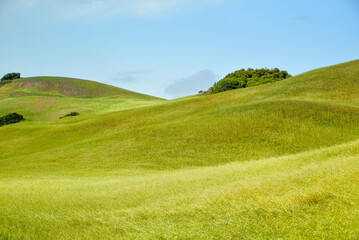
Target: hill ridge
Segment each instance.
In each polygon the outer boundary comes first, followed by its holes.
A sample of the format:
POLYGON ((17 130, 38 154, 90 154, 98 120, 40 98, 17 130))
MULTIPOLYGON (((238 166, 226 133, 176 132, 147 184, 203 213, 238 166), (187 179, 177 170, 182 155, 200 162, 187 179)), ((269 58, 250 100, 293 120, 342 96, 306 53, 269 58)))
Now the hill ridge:
POLYGON ((158 103, 164 101, 163 99, 101 83, 94 81, 73 78, 57 77, 34 77, 17 79, 5 85, 0 88, 0 115, 4 115, 13 112, 18 112, 23 114, 27 120, 52 120, 57 119, 71 112, 80 112, 88 114, 97 114, 108 111, 114 111, 118 109, 124 109, 140 107, 158 103))
POLYGON ((0 94, 2 93, 3 97, 11 94, 16 96, 16 92, 20 93, 24 89, 28 90, 27 95, 32 93, 36 95, 40 92, 46 93, 50 93, 50 95, 53 95, 69 97, 83 97, 87 98, 92 97, 106 97, 120 95, 124 95, 136 97, 149 98, 158 98, 151 96, 117 87, 107 84, 91 80, 87 80, 75 78, 67 77, 45 76, 35 76, 33 77, 29 77, 17 79, 11 83, 4 86, 0 90, 0 94), (32 92, 31 90, 36 90, 32 92))

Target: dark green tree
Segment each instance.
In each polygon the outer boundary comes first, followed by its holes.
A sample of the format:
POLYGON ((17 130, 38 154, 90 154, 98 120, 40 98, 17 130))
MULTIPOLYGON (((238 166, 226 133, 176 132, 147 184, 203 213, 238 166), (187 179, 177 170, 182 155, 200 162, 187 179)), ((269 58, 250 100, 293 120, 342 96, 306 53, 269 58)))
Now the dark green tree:
POLYGON ((22 74, 18 73, 12 72, 14 73, 9 73, 3 76, 0 81, 0 86, 11 83, 13 80, 18 79, 22 76, 20 75, 22 74))
POLYGON ((15 113, 11 113, 2 117, 0 117, 0 126, 6 125, 9 124, 17 123, 25 119, 24 118, 22 115, 15 113))
POLYGON ((256 69, 248 68, 247 70, 241 69, 229 74, 225 77, 216 83, 207 91, 201 94, 211 94, 225 91, 233 89, 244 88, 274 82, 282 80, 287 78, 291 76, 287 71, 282 71, 277 68, 271 69, 266 68, 256 69))
POLYGON ((61 119, 67 117, 79 116, 78 115, 80 114, 77 112, 72 112, 62 117, 59 118, 61 119))

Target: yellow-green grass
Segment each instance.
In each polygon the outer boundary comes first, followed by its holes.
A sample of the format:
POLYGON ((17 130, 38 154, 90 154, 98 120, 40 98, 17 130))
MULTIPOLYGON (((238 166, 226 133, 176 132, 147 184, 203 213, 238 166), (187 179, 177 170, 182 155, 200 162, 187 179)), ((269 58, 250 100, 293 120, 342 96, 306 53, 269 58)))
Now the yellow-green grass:
POLYGON ((358 174, 359 176, 358 154, 359 144, 356 142, 289 156, 230 164, 214 167, 195 168, 175 171, 115 171, 87 177, 52 176, 48 177, 24 177, 3 179, 0 185, 1 197, 0 233, 10 239, 192 239, 341 239, 357 239, 359 235, 359 193, 358 174))
MULTIPOLYGON (((41 121, 27 121, 0 128, 0 232, 0 239, 235 239, 359 239, 359 60, 330 67, 316 70, 279 82, 251 88, 235 90, 209 96, 193 97, 169 101, 154 100, 153 105, 129 106, 124 109, 109 108, 93 109, 91 114, 61 120, 41 121)), ((77 102, 79 107, 86 102, 77 102)))
POLYGON ((37 95, 62 96, 68 96, 85 98, 89 98, 111 96, 121 95, 149 99, 154 99, 154 97, 123 89, 109 85, 93 81, 72 78, 56 77, 32 77, 28 78, 22 78, 15 80, 10 84, 6 85, 0 89, 0 92, 3 97, 10 96, 14 97, 19 96, 37 95))
POLYGON ((30 78, 22 78, 0 88, 0 115, 4 115, 10 112, 18 112, 24 115, 27 120, 41 121, 58 119, 63 116, 73 111, 88 115, 146 106, 160 103, 164 100, 157 98, 108 85, 92 81, 69 78, 53 77, 34 77, 30 78))

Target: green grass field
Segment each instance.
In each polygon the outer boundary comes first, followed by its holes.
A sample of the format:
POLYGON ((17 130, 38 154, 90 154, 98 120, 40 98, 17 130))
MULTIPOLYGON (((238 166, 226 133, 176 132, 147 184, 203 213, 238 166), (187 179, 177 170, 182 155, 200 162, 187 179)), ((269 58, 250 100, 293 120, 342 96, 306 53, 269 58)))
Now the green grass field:
POLYGON ((71 111, 75 111, 86 114, 100 114, 108 112, 152 105, 164 101, 161 99, 138 93, 91 81, 87 81, 78 79, 55 77, 33 77, 31 78, 24 78, 16 80, 11 84, 3 86, 0 90, 0 115, 15 111, 20 112, 29 120, 45 121, 58 119, 71 111))
POLYGON ((28 120, 16 124, 0 127, 0 239, 359 239, 359 60, 346 63, 315 70, 275 83, 200 97, 196 96, 168 101, 93 82, 61 78, 38 77, 18 80, 0 89, 0 114, 18 111, 28 120), (72 110, 79 110, 81 116, 57 119, 72 110))

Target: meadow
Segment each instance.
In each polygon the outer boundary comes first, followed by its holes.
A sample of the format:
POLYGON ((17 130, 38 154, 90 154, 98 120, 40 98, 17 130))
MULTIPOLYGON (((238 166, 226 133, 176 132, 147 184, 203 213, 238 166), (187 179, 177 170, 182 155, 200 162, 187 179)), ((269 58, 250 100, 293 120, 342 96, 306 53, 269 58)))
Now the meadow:
POLYGON ((17 124, 0 127, 0 239, 359 239, 359 60, 346 63, 315 70, 278 82, 205 96, 193 96, 169 101, 85 81, 58 78, 22 79, 0 89, 0 113, 7 113, 11 110, 22 112, 27 120, 17 124), (79 110, 80 116, 63 119, 57 118, 73 110, 79 110))
POLYGON ((19 79, 10 84, 4 86, 0 88, 0 116, 10 112, 19 111, 29 120, 39 121, 56 120, 68 113, 72 111, 82 112, 88 114, 99 114, 119 110, 128 109, 132 109, 139 106, 148 106, 158 102, 162 102, 163 99, 158 98, 138 93, 97 82, 78 79, 57 77, 34 77, 19 79))

